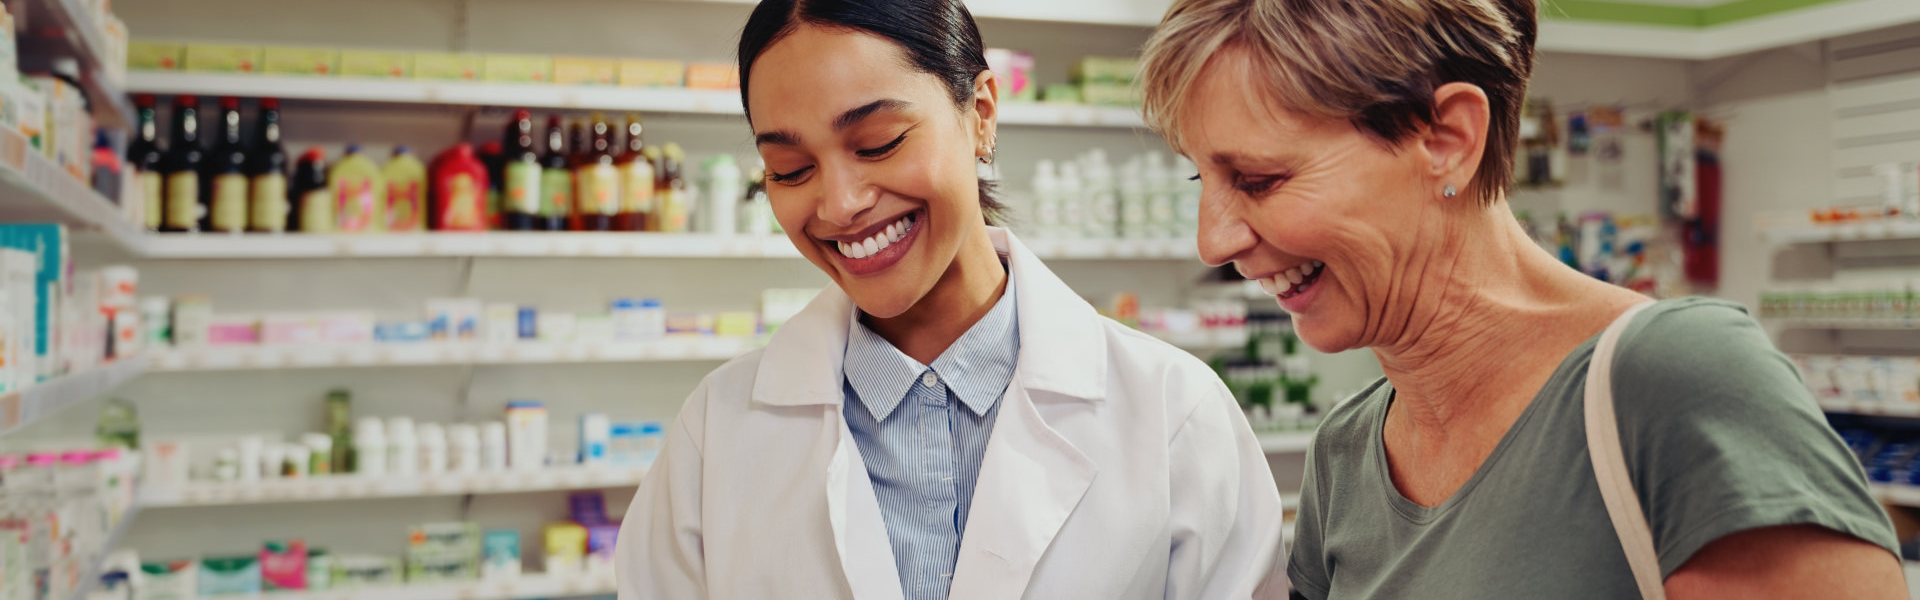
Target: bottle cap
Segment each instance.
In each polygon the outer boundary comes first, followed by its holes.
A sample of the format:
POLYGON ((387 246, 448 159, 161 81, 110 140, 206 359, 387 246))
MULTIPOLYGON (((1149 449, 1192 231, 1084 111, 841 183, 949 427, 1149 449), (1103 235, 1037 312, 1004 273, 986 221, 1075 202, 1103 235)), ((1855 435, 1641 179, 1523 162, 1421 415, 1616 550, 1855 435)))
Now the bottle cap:
POLYGON ((319 147, 313 147, 303 153, 300 160, 308 162, 319 162, 324 160, 325 156, 324 150, 319 147))
POLYGON ((361 146, 357 143, 350 143, 345 148, 344 153, 349 155, 357 153, 361 151, 361 146))
POLYGON ((228 96, 220 98, 219 103, 222 109, 231 110, 237 110, 240 106, 240 101, 239 97, 228 96))
POLYGON ((396 157, 397 156, 410 153, 410 148, 408 145, 402 144, 396 146, 393 153, 396 157))
POLYGON ((177 95, 175 99, 176 104, 191 107, 197 104, 198 100, 197 96, 193 95, 177 95))
POLYGON ((263 110, 279 110, 279 100, 276 98, 264 98, 260 100, 260 108, 263 110))

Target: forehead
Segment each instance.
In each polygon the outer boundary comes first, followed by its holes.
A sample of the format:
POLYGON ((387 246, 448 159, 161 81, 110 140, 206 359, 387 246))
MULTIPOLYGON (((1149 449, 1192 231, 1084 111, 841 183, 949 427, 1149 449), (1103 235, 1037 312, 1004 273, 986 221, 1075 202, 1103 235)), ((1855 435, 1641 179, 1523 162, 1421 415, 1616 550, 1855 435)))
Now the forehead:
POLYGON ((892 41, 866 32, 803 24, 771 45, 754 61, 748 76, 749 93, 748 104, 756 131, 822 126, 846 110, 883 98, 918 101, 930 91, 939 93, 938 79, 909 67, 904 51, 892 41))
POLYGON ((1274 84, 1255 74, 1256 65, 1243 47, 1230 45, 1223 48, 1206 62, 1197 74, 1178 110, 1176 125, 1181 151, 1196 162, 1210 160, 1209 153, 1241 150, 1250 140, 1262 140, 1268 147, 1301 142, 1315 136, 1333 133, 1344 124, 1344 120, 1319 116, 1287 108, 1266 88, 1274 84))

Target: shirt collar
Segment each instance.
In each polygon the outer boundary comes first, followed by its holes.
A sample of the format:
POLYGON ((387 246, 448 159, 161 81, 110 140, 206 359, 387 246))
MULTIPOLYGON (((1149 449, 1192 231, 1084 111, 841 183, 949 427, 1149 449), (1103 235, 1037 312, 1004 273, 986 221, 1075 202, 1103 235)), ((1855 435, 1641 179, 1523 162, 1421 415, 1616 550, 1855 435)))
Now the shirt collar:
MULTIPOLYGON (((984 415, 1004 393, 1012 378, 1020 350, 1014 280, 1009 276, 1003 294, 991 309, 935 360, 931 368, 962 403, 977 415, 984 415)), ((843 367, 846 379, 877 421, 883 421, 895 410, 928 367, 907 356, 861 323, 857 307, 849 329, 843 367)))

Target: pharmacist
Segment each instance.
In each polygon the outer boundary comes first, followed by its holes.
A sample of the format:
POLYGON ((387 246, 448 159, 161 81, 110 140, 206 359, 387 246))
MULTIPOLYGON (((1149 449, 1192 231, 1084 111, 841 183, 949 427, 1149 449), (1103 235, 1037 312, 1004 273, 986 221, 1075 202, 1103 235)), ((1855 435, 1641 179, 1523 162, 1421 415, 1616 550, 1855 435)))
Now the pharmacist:
POLYGON ((1102 317, 1007 231, 985 225, 999 208, 974 172, 994 155, 997 81, 985 66, 980 35, 959 0, 770 0, 759 4, 745 28, 740 49, 743 97, 767 172, 771 205, 800 253, 835 281, 763 349, 723 365, 694 390, 624 519, 617 556, 620 600, 824 598, 966 600, 1097 598, 1104 600, 1281 598, 1286 592, 1280 562, 1281 503, 1264 455, 1232 396, 1206 365, 1182 351, 1102 317))

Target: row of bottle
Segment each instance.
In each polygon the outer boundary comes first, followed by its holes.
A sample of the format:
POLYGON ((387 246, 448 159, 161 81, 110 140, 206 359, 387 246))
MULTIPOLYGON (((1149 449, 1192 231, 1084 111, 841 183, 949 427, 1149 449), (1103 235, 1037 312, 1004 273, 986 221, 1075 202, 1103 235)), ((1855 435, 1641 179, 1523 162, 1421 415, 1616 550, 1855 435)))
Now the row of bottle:
POLYGON ((201 148, 196 97, 176 97, 172 142, 167 150, 160 146, 152 96, 139 98, 139 121, 128 155, 146 196, 147 228, 167 232, 313 232, 545 230, 685 232, 698 214, 702 231, 768 233, 774 228, 762 194, 747 186, 731 156, 721 153, 706 163, 707 197, 702 204, 682 167, 687 157, 677 144, 645 146, 639 116, 628 116, 624 138, 601 114, 565 129, 559 116, 550 116, 543 136, 536 130, 530 111, 519 110, 508 123, 503 141, 475 148, 458 143, 425 165, 402 145, 383 168, 351 145, 342 160, 329 166, 324 151, 314 147, 301 156, 289 180, 276 100, 262 99, 252 145, 242 143, 239 99, 220 100, 219 133, 211 151, 201 148), (760 206, 740 205, 758 199, 760 206))
POLYGON ((1047 239, 1144 239, 1189 238, 1197 233, 1200 195, 1200 187, 1168 166, 1163 154, 1151 153, 1131 158, 1115 171, 1102 149, 1093 149, 1071 160, 1063 161, 1057 166, 1050 160, 1038 160, 1032 186, 1031 216, 1028 224, 1034 236, 1047 239))

